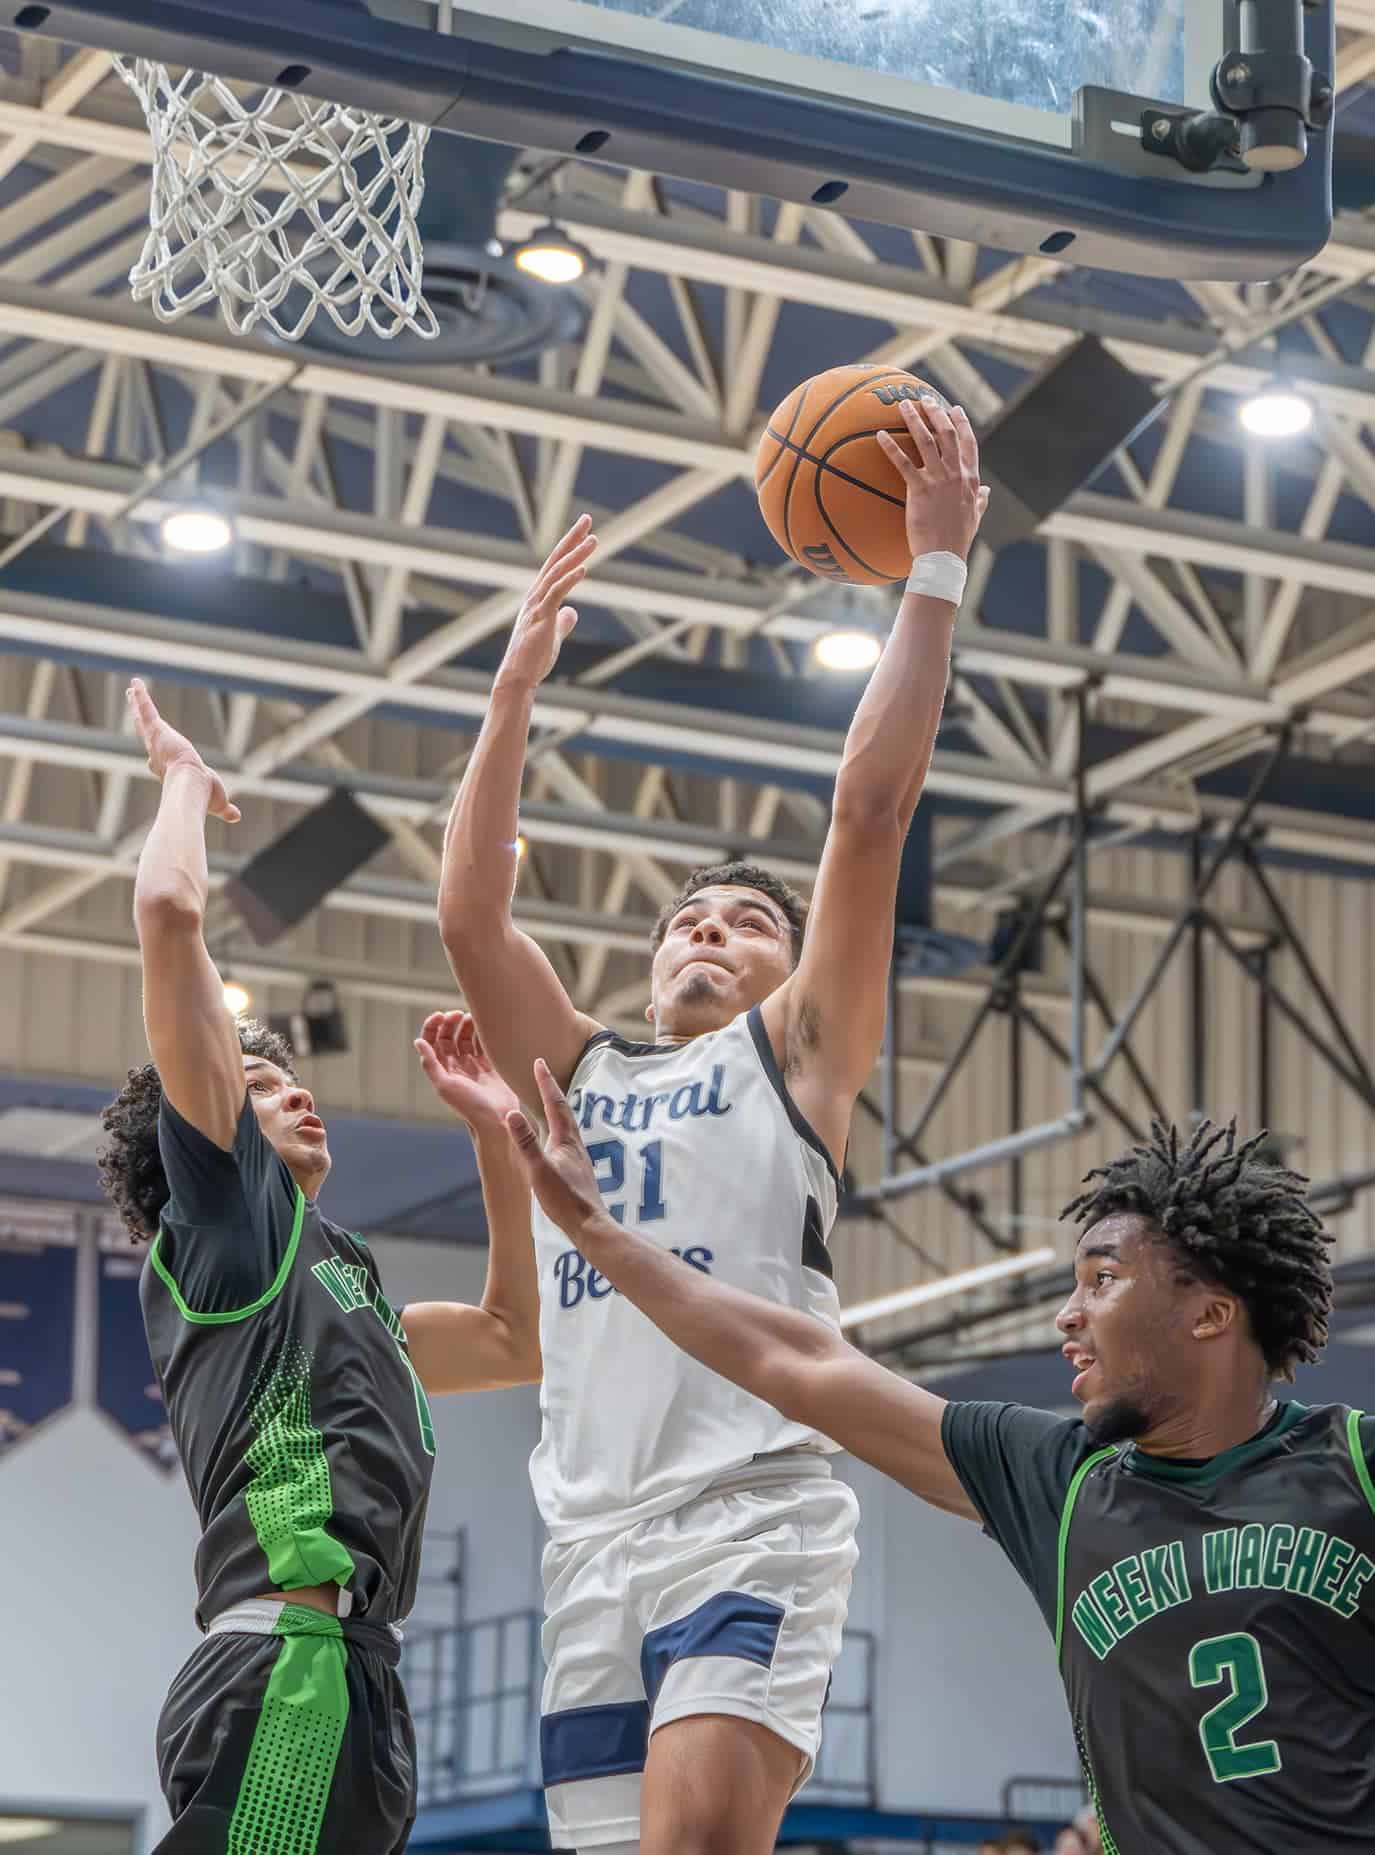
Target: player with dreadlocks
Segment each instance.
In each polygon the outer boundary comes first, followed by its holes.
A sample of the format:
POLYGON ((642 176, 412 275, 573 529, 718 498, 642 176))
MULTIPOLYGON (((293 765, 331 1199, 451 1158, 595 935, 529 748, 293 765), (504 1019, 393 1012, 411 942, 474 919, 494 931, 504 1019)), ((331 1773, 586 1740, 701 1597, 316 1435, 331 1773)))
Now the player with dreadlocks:
POLYGON ((1375 1419, 1345 1408, 1275 1401, 1273 1385, 1321 1356, 1332 1295, 1328 1234, 1304 1199, 1305 1179, 1264 1161, 1262 1142, 1204 1123, 1189 1138, 1156 1123, 1150 1141, 1094 1173, 1065 1214, 1081 1225, 1073 1291, 1057 1315, 1081 1420, 1004 1402, 949 1402, 892 1374, 806 1314, 745 1294, 682 1264, 606 1214, 576 1123, 548 1068, 536 1069, 550 1134, 545 1147, 522 1111, 507 1120, 540 1204, 595 1269, 692 1356, 801 1424, 813 1425, 935 1506, 982 1524, 1030 1587, 1051 1630, 1107 1855, 1210 1855, 1246 1849, 1313 1855, 1375 1847, 1375 1419))

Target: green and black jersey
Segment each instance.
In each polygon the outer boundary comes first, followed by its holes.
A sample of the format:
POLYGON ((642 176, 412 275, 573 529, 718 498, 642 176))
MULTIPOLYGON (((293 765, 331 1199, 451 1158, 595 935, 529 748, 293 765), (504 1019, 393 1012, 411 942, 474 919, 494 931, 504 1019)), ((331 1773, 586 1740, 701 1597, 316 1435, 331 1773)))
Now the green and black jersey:
POLYGON ((246 1096, 230 1151, 221 1149, 185 1121, 164 1098, 158 1135, 171 1195, 141 1277, 141 1300, 152 1360, 203 1531, 196 1558, 198 1623, 203 1627, 228 1607, 251 1597, 327 1583, 341 1587, 340 1613, 388 1623, 404 1618, 413 1601, 435 1445, 428 1405, 367 1245, 332 1224, 306 1199, 263 1134, 246 1096))
POLYGON ((969 1401, 948 1405, 942 1424, 946 1454, 989 1531, 1028 1584, 1053 1632, 1079 1749, 1100 1812, 1105 1855, 1221 1855, 1224 1850, 1316 1855, 1375 1848, 1375 1419, 1337 1406, 1284 1405, 1256 1438, 1207 1461, 1182 1463, 1149 1456, 1132 1446, 1097 1448, 1083 1424, 1017 1405, 969 1401))

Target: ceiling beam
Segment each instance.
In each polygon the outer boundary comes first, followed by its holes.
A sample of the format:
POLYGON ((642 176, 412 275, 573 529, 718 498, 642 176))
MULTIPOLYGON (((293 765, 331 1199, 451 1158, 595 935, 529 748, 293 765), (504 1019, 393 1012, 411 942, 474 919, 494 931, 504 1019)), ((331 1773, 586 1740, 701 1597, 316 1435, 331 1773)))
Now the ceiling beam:
MULTIPOLYGON (((578 406, 577 396, 506 378, 478 377, 465 370, 368 366, 313 354, 289 357, 251 338, 233 341, 212 324, 189 320, 170 328, 130 301, 86 297, 6 280, 0 293, 7 335, 117 353, 159 365, 211 371, 261 384, 275 382, 352 401, 576 442, 615 453, 648 456, 683 467, 752 469, 752 447, 730 443, 720 428, 629 402, 603 400, 578 406)), ((561 195, 557 203, 558 218, 608 260, 814 305, 824 285, 831 307, 884 320, 899 329, 933 331, 942 339, 982 342, 1037 361, 1053 356, 1091 328, 1125 364, 1165 385, 1184 380, 1217 351, 1213 335, 1160 322, 1055 305, 985 307, 916 270, 859 263, 809 248, 803 261, 785 247, 702 221, 682 222, 561 195)), ((1294 375, 1317 402, 1340 416, 1375 419, 1375 376, 1368 369, 1304 357, 1294 375)), ((1255 355, 1223 359, 1208 371, 1209 386, 1230 393, 1251 393, 1268 378, 1271 365, 1263 343, 1255 355)), ((1352 227, 1351 281, 1375 268, 1375 228, 1352 227)), ((522 211, 507 233, 533 226, 540 213, 522 211)), ((1347 275, 1330 244, 1321 259, 1336 275, 1347 275)))
POLYGON ((260 386, 275 385, 302 393, 317 393, 379 408, 438 415, 452 422, 578 442, 610 453, 652 459, 662 465, 718 472, 725 482, 752 469, 752 452, 696 421, 628 401, 584 400, 519 380, 452 369, 399 368, 336 360, 309 352, 289 356, 251 338, 230 339, 213 324, 191 319, 172 327, 158 322, 134 303, 78 295, 4 279, 0 286, 0 322, 8 339, 29 339, 116 354, 150 364, 216 374, 260 386))
MULTIPOLYGON (((1249 529, 1240 523, 1083 492, 1046 524, 1047 536, 1114 548, 1123 554, 1188 558, 1200 564, 1293 579, 1328 590, 1375 599, 1375 549, 1249 529)), ((271 498, 228 498, 241 538, 261 546, 522 594, 540 563, 521 543, 271 498)), ((1279 712, 1265 687, 1232 673, 1160 657, 1132 656, 966 622, 955 635, 956 667, 1064 691, 1091 679, 1108 696, 1173 709, 1227 711, 1244 720, 1278 719, 1279 712)), ((701 574, 600 560, 584 585, 587 602, 640 607, 665 618, 810 643, 831 626, 829 617, 787 609, 787 600, 814 601, 821 590, 804 579, 783 588, 757 580, 704 579, 701 574)), ((0 495, 108 518, 136 488, 138 473, 118 464, 21 453, 0 455, 0 495)), ((1366 706, 1340 702, 1313 721, 1320 731, 1341 735, 1368 717, 1366 706)), ((156 495, 140 506, 150 523, 180 504, 173 498, 156 495)))
MULTIPOLYGON (((359 668, 356 653, 286 643, 270 635, 235 632, 147 619, 137 613, 0 591, 0 639, 141 669, 160 664, 220 687, 266 688, 298 698, 303 694, 351 697, 367 711, 385 704, 427 713, 475 732, 488 705, 491 679, 473 672, 448 671, 422 682, 399 685, 373 669, 359 668)), ((731 761, 793 776, 833 779, 844 746, 843 732, 622 695, 606 689, 549 683, 542 686, 534 708, 533 727, 565 730, 577 722, 586 746, 595 753, 599 741, 648 750, 650 757, 673 753, 731 761)), ((937 752, 926 788, 998 804, 1035 790, 1068 792, 1068 783, 1041 779, 1021 765, 1007 767, 967 754, 937 752)), ((255 777, 273 769, 251 764, 255 777)), ((297 757, 284 752, 278 765, 297 757)))

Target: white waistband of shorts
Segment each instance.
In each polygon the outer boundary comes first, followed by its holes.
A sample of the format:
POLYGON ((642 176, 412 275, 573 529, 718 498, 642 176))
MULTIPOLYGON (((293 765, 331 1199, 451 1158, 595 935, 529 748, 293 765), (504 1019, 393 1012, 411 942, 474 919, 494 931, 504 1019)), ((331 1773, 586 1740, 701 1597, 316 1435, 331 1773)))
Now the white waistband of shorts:
MULTIPOLYGON (((263 1599, 247 1600, 232 1606, 215 1617, 206 1628, 206 1636, 228 1633, 271 1635, 277 1632, 284 1604, 290 1602, 289 1594, 283 1600, 263 1599)), ((394 1624, 386 1624, 386 1628, 390 1630, 398 1643, 403 1641, 403 1632, 394 1624)))
POLYGON ((761 1454, 709 1483, 697 1498, 761 1488, 808 1479, 831 1479, 832 1471, 830 1457, 817 1450, 802 1446, 796 1448, 761 1454))

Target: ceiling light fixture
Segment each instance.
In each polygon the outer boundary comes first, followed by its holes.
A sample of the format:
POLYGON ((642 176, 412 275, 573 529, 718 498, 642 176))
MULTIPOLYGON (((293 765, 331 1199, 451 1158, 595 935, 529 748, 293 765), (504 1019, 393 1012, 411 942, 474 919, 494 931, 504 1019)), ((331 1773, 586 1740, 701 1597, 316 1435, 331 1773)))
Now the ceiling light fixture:
POLYGON ((233 524, 222 513, 206 507, 178 509, 164 517, 161 526, 161 533, 164 544, 177 553, 209 554, 225 550, 234 540, 233 524))
POLYGON ((870 669, 876 664, 881 654, 881 642, 873 633, 866 630, 850 628, 839 628, 826 633, 817 639, 814 649, 815 660, 824 668, 836 672, 858 672, 870 669))
POLYGON ((236 1018, 241 1016, 248 1011, 252 1003, 252 995, 242 984, 227 978, 223 985, 223 996, 226 1009, 236 1018))
POLYGON ((1294 436, 1308 429, 1313 420, 1313 409, 1310 402, 1285 383, 1276 381, 1268 384, 1258 393, 1245 400, 1240 408, 1240 420, 1245 429, 1253 435, 1266 438, 1280 438, 1294 436))
POLYGON ((573 283, 583 276, 590 262, 590 253, 551 220, 538 228, 512 252, 513 261, 521 271, 551 285, 563 286, 573 283))

